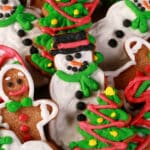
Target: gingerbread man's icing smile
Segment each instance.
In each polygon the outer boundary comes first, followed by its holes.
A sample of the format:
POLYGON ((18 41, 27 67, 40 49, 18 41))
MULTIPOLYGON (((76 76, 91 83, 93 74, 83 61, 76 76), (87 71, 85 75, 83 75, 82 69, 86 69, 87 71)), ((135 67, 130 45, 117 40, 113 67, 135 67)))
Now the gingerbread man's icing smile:
POLYGON ((19 100, 24 97, 28 96, 29 90, 28 82, 24 74, 25 73, 23 73, 20 71, 16 69, 11 69, 7 71, 4 76, 3 81, 4 89, 5 93, 9 96, 10 99, 15 100, 19 100))

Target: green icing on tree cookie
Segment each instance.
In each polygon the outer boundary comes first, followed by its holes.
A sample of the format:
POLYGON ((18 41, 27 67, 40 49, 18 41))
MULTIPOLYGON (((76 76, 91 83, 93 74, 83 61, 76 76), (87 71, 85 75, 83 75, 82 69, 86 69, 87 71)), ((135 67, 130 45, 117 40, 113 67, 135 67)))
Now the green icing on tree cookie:
POLYGON ((52 36, 51 36, 47 34, 43 34, 39 36, 34 39, 34 42, 38 45, 43 47, 47 50, 49 51, 50 50, 53 48, 53 40, 52 36))
POLYGON ((143 11, 139 9, 141 8, 139 8, 130 0, 125 0, 126 5, 127 5, 136 16, 136 17, 132 22, 132 28, 135 29, 140 29, 138 30, 142 33, 148 32, 149 31, 148 22, 149 18, 150 20, 150 11, 143 11))
POLYGON ((16 22, 18 22, 24 30, 28 30, 32 29, 33 25, 32 24, 32 20, 33 22, 36 18, 35 16, 29 13, 25 13, 24 11, 24 7, 21 5, 19 5, 16 9, 15 13, 11 15, 11 16, 6 19, 0 20, 0 27, 5 27, 15 23, 16 22))
MULTIPOLYGON (((64 16, 63 16, 54 9, 49 3, 45 3, 43 8, 47 11, 48 15, 44 17, 39 19, 39 22, 40 26, 47 27, 57 28, 58 27, 63 27, 70 26, 74 24, 75 23, 71 21, 64 16)), ((62 11, 63 11, 68 14, 68 15, 73 17, 76 18, 81 18, 88 15, 88 11, 84 6, 82 3, 75 3, 75 4, 68 6, 62 7, 62 11)), ((76 32, 80 30, 86 30, 84 29, 88 28, 93 24, 89 23, 75 28, 74 29, 70 29, 70 32, 76 32)))
POLYGON ((55 69, 54 69, 52 61, 51 61, 48 59, 44 57, 39 54, 34 54, 31 56, 31 61, 32 59, 33 63, 36 63, 34 64, 40 68, 38 69, 41 69, 47 73, 51 74, 55 73, 55 69))
POLYGON ((120 106, 121 101, 116 90, 108 86, 104 92, 100 94, 99 99, 98 97, 98 105, 88 104, 86 109, 84 113, 87 119, 87 121, 83 121, 79 122, 79 127, 77 128, 78 132, 85 138, 83 140, 75 142, 74 141, 70 143, 70 149, 72 150, 80 148, 81 150, 85 149, 85 150, 94 148, 97 149, 110 148, 117 149, 117 146, 120 146, 120 149, 127 149, 128 145, 125 141, 129 138, 133 137, 134 133, 132 129, 130 128, 125 127, 127 122, 128 122, 129 117, 127 113, 123 110, 119 108, 120 106), (117 101, 114 101, 114 96, 117 97, 117 101))
POLYGON ((135 143, 130 142, 128 145, 128 146, 127 150, 136 150, 136 149, 138 145, 135 143))

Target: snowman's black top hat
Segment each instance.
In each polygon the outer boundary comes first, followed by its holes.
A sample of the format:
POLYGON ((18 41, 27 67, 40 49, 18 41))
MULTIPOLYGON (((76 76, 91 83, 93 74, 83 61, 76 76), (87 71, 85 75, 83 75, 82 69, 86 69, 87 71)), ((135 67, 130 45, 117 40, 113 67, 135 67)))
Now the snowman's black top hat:
POLYGON ((55 36, 54 38, 53 36, 54 41, 53 46, 55 48, 50 51, 50 54, 54 56, 55 55, 59 53, 63 54, 67 54, 81 51, 93 50, 95 47, 94 45, 89 42, 88 37, 88 33, 84 31, 79 31, 81 32, 71 33, 67 33, 55 36))

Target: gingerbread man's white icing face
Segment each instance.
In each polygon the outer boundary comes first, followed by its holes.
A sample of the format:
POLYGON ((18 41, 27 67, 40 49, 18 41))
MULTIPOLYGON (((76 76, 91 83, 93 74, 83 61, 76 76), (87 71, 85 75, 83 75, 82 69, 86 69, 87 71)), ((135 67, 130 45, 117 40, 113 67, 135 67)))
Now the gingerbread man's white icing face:
POLYGON ((29 86, 28 81, 24 73, 21 71, 17 69, 11 69, 9 70, 4 74, 3 79, 3 87, 5 94, 10 98, 8 99, 18 101, 20 100, 24 97, 28 97, 29 93, 29 86))
POLYGON ((20 3, 19 0, 0 0, 0 19, 5 19, 11 16, 15 11, 17 7, 20 3))

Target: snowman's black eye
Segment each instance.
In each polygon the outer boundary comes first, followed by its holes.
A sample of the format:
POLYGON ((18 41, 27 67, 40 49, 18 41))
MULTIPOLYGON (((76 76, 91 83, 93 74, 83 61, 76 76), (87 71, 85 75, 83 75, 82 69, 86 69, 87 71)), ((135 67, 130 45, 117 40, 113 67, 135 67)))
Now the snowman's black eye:
POLYGON ((79 59, 79 57, 80 59, 82 55, 81 54, 81 53, 76 53, 75 56, 75 58, 79 59))
POLYGON ((8 4, 8 0, 2 0, 3 5, 4 4, 8 4))
POLYGON ((69 55, 67 55, 66 58, 67 61, 72 61, 73 60, 73 56, 69 55))

